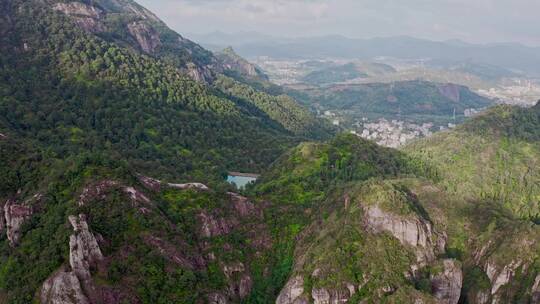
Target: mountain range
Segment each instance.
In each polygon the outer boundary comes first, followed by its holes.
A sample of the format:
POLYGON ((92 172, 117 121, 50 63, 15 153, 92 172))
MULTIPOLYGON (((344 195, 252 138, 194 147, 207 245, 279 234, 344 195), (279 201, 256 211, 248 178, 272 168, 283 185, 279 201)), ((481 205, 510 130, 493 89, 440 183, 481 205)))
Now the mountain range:
POLYGON ((474 44, 455 40, 447 41, 434 41, 404 36, 355 39, 337 35, 314 37, 281 38, 254 33, 229 34, 218 32, 207 34, 189 35, 210 49, 232 45, 239 54, 248 58, 252 57, 267 56, 272 58, 291 59, 302 59, 339 58, 369 60, 379 57, 388 57, 412 60, 421 60, 428 65, 443 67, 453 66, 457 64, 470 63, 504 68, 514 72, 523 73, 537 77, 540 64, 539 48, 512 43, 474 44))
POLYGON ((268 82, 264 73, 230 49, 213 53, 171 30, 153 14, 131 0, 7 0, 0 3, 0 263, 0 303, 87 304, 110 303, 274 303, 283 304, 318 303, 540 303, 540 165, 540 104, 528 109, 497 105, 455 129, 414 142, 400 150, 382 147, 351 134, 343 134, 315 116, 281 88, 268 82), (257 182, 239 190, 225 180, 229 170, 261 174, 257 182))

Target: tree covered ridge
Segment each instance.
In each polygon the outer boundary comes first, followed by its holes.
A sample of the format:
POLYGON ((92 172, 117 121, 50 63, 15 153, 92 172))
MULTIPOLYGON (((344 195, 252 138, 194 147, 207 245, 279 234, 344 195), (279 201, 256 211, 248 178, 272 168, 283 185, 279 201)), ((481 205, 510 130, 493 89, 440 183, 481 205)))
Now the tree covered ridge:
POLYGON ((174 67, 164 62, 105 41, 74 26, 70 19, 38 2, 13 1, 4 7, 2 12, 10 16, 6 34, 2 38, 2 83, 2 117, 7 127, 37 139, 57 153, 77 153, 82 150, 107 151, 119 158, 127 158, 139 167, 172 174, 192 172, 191 176, 218 176, 227 170, 258 171, 298 140, 297 135, 321 136, 315 132, 304 134, 288 125, 299 126, 298 119, 309 119, 314 125, 319 123, 290 100, 282 108, 281 101, 259 92, 263 99, 272 100, 272 104, 255 110, 250 99, 238 100, 190 79, 174 67), (297 111, 282 111, 289 106, 297 111), (209 175, 203 172, 202 168, 214 173, 209 175))

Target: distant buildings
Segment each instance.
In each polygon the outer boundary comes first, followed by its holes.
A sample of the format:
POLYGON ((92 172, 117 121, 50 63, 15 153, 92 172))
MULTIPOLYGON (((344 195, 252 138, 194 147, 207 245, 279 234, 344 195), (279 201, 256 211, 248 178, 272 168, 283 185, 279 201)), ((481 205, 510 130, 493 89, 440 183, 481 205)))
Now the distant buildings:
POLYGON ((379 144, 384 146, 396 148, 416 138, 423 137, 427 137, 432 135, 433 123, 426 123, 419 125, 402 121, 396 120, 389 121, 385 119, 379 119, 378 121, 371 123, 364 123, 362 132, 359 136, 366 139, 375 141, 379 144))

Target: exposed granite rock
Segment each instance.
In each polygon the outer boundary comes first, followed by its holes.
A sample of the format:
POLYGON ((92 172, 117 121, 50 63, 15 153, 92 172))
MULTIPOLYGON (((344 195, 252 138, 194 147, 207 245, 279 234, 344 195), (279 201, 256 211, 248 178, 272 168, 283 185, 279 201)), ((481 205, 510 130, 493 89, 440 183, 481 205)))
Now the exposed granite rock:
POLYGON ((149 235, 144 237, 144 242, 157 249, 161 254, 169 260, 185 268, 194 269, 198 266, 204 265, 204 262, 197 258, 193 259, 194 257, 189 258, 185 257, 183 253, 173 245, 166 241, 160 238, 153 236, 149 235))
POLYGON ((481 304, 487 304, 489 301, 490 297, 489 292, 481 291, 476 294, 476 299, 475 297, 476 302, 474 303, 481 304))
POLYGON ((6 230, 6 225, 4 211, 4 206, 0 205, 0 234, 4 234, 6 230))
POLYGON ((249 274, 245 273, 241 278, 237 285, 238 287, 238 296, 240 299, 244 299, 251 293, 253 282, 251 277, 249 274))
POLYGON ((532 303, 536 304, 540 303, 540 274, 536 276, 536 277, 532 287, 531 286, 532 303))
POLYGON ((428 262, 433 261, 437 252, 444 251, 445 243, 445 238, 441 235, 436 235, 433 230, 431 223, 419 217, 413 218, 405 218, 400 216, 385 212, 376 206, 370 206, 365 208, 365 216, 366 226, 376 232, 387 232, 391 234, 403 244, 414 247, 416 250, 417 261, 421 264, 428 262))
POLYGON ((198 82, 208 83, 212 81, 214 77, 212 70, 208 67, 200 67, 193 63, 188 63, 186 67, 185 72, 189 77, 198 82))
POLYGON ((306 304, 310 302, 303 296, 304 290, 304 281, 303 277, 298 275, 291 278, 289 280, 281 291, 276 300, 276 304, 306 304))
MULTIPOLYGON (((93 200, 105 200, 107 196, 112 190, 117 189, 121 190, 125 194, 129 197, 133 205, 133 207, 137 207, 142 204, 146 204, 150 203, 150 199, 143 193, 135 188, 130 186, 126 186, 122 185, 118 182, 113 180, 103 180, 105 181, 96 182, 89 185, 85 187, 79 197, 78 204, 79 206, 83 206, 93 200)), ((146 208, 140 208, 139 211, 144 214, 150 213, 150 210, 146 208)))
POLYGON ((70 2, 68 3, 56 3, 53 7, 54 10, 59 11, 71 17, 75 22, 79 26, 85 30, 94 33, 101 32, 105 31, 105 26, 100 20, 104 14, 102 10, 94 6, 92 6, 79 2, 70 2))
POLYGON ((66 3, 56 3, 53 7, 53 9, 61 12, 67 15, 74 16, 83 16, 98 19, 103 15, 103 11, 97 7, 88 5, 80 2, 70 2, 66 3))
POLYGON ((257 78, 263 80, 268 80, 268 76, 263 73, 257 66, 249 62, 245 59, 236 54, 232 47, 224 49, 221 53, 215 54, 220 62, 222 67, 226 70, 234 71, 241 75, 253 78, 257 78))
POLYGON ((224 265, 222 270, 229 283, 228 291, 230 298, 238 298, 243 299, 249 295, 251 291, 253 282, 251 277, 247 271, 245 266, 241 261, 236 263, 224 265))
POLYGON ((84 188, 79 198, 78 205, 82 206, 86 205, 89 201, 98 199, 103 200, 107 197, 106 196, 111 189, 120 186, 118 182, 110 180, 106 180, 94 183, 84 188))
POLYGON ((19 243, 21 236, 21 231, 22 226, 26 220, 30 218, 33 213, 31 206, 24 204, 20 204, 15 201, 10 199, 6 203, 3 208, 5 220, 6 234, 11 246, 15 246, 19 243))
POLYGON ((168 186, 172 188, 184 190, 191 189, 205 191, 211 190, 207 186, 201 183, 191 183, 179 184, 175 184, 169 183, 168 186))
POLYGON ((496 295, 500 288, 505 285, 508 284, 515 274, 517 269, 522 265, 522 261, 513 261, 506 265, 502 269, 498 269, 497 265, 495 263, 489 262, 486 264, 486 268, 485 270, 487 275, 490 280, 492 285, 491 289, 491 293, 493 297, 493 301, 497 303, 497 297, 496 295))
POLYGON ((200 229, 200 234, 204 237, 212 237, 229 234, 232 228, 232 226, 228 221, 223 218, 217 218, 213 215, 206 212, 201 212, 198 216, 201 222, 200 229))
POLYGON ((444 271, 441 273, 431 277, 432 291, 434 296, 438 299, 440 304, 457 304, 459 300, 461 292, 463 277, 461 267, 457 261, 451 259, 447 259, 443 261, 444 271))
POLYGON ((330 289, 322 288, 318 289, 314 288, 312 291, 313 304, 336 304, 347 303, 354 293, 352 295, 349 289, 330 289))
POLYGON ((69 220, 73 228, 75 233, 70 236, 70 265, 74 273, 80 278, 90 278, 90 267, 97 268, 97 263, 104 258, 95 237, 90 231, 84 215, 79 215, 79 217, 69 216, 69 220))
POLYGON ((138 21, 140 22, 135 22, 128 24, 128 30, 131 35, 135 38, 141 49, 145 52, 149 54, 153 54, 156 49, 161 45, 160 37, 159 34, 154 28, 143 21, 138 21))
POLYGON ((80 282, 76 275, 72 272, 66 272, 63 268, 55 273, 44 282, 40 295, 40 302, 43 304, 90 304, 90 302, 82 290, 80 282))
POLYGON ((71 271, 67 271, 63 268, 55 273, 44 282, 40 294, 41 303, 51 304, 92 303, 103 303, 102 294, 97 288, 91 277, 91 269, 96 268, 103 257, 95 236, 90 232, 84 215, 79 215, 79 217, 73 216, 69 216, 69 221, 73 228, 74 232, 70 237, 69 246, 70 250, 69 263, 71 271))
POLYGON ((164 187, 174 188, 175 189, 186 190, 190 189, 204 191, 209 191, 210 189, 209 187, 201 183, 165 183, 157 179, 145 176, 139 174, 138 177, 139 180, 147 189, 158 192, 164 187))
POLYGON ((147 189, 157 192, 161 190, 162 183, 160 180, 142 175, 140 174, 137 175, 137 176, 139 180, 147 189))
POLYGON ((223 294, 217 293, 213 293, 208 296, 208 303, 211 304, 227 304, 229 303, 227 299, 223 294))
POLYGON ((236 193, 230 192, 226 193, 229 195, 236 211, 241 217, 245 217, 256 214, 256 209, 253 203, 249 201, 249 199, 236 193))
POLYGON ((131 187, 125 186, 127 187, 122 187, 123 192, 127 194, 130 198, 133 203, 150 203, 150 199, 144 195, 144 194, 133 187, 131 187))

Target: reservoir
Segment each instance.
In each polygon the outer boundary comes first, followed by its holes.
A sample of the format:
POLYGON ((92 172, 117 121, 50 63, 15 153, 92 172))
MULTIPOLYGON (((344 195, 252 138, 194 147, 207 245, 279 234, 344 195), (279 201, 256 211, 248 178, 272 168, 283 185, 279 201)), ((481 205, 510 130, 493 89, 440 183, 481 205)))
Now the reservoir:
POLYGON ((248 173, 230 172, 227 178, 227 182, 234 184, 239 189, 243 189, 247 185, 250 183, 254 183, 260 175, 248 173))

